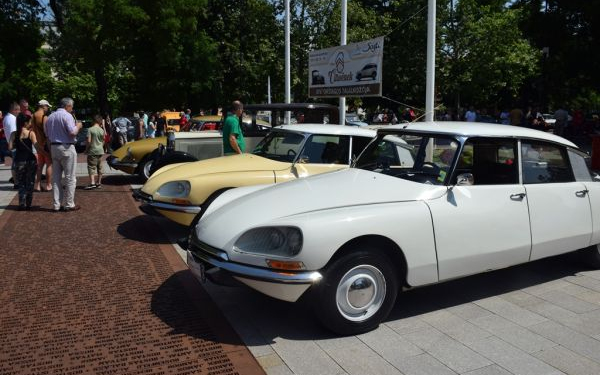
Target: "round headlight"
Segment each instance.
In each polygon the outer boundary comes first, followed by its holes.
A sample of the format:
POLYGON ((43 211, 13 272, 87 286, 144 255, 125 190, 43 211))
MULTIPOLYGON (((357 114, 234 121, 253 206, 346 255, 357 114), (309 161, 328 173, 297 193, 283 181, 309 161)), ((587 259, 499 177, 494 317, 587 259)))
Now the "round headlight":
POLYGON ((172 181, 162 185, 158 190, 157 194, 163 197, 181 198, 188 197, 190 190, 190 183, 187 181, 172 181))
POLYGON ((233 249, 239 252, 273 256, 292 257, 296 255, 301 251, 303 241, 302 232, 297 227, 265 227, 261 228, 254 228, 244 233, 236 242, 233 249))

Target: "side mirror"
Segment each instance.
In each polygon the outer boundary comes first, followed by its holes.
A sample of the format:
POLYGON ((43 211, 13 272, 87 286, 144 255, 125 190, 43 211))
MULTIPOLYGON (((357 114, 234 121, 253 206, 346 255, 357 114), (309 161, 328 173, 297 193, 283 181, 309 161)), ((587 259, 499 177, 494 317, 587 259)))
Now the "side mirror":
POLYGON ((470 186, 474 184, 474 177, 472 173, 462 173, 464 174, 459 174, 457 177, 457 181, 456 185, 459 186, 470 186))

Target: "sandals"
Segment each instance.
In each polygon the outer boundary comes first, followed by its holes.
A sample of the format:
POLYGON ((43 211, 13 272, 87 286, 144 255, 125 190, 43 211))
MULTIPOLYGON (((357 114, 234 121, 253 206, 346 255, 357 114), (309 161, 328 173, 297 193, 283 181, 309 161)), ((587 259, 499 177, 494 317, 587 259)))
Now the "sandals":
POLYGON ((86 186, 85 185, 84 190, 91 190, 96 188, 98 186, 94 184, 90 184, 86 186))

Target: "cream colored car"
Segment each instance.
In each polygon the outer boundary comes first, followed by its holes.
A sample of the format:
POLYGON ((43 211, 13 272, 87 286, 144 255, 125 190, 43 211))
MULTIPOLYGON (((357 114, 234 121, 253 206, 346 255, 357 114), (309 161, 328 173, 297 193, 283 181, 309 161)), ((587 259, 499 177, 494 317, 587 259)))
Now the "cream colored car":
POLYGON ((357 157, 375 135, 373 130, 347 126, 335 125, 307 124, 305 125, 288 125, 275 128, 258 144, 252 153, 215 158, 196 162, 168 165, 155 172, 140 190, 134 192, 135 197, 143 201, 142 208, 147 213, 158 213, 180 224, 188 226, 196 223, 213 200, 226 190, 236 187, 284 182, 311 175, 348 168, 352 160, 357 157))

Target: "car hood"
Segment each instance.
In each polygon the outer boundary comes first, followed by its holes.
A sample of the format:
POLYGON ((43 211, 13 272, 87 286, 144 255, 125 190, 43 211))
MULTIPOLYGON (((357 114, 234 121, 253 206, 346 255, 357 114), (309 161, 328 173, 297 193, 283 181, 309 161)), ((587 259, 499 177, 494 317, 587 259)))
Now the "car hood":
POLYGON ((293 220, 292 216, 306 214, 305 219, 320 211, 355 206, 408 201, 436 199, 446 194, 448 187, 417 183, 365 170, 351 168, 344 170, 322 174, 275 185, 247 189, 248 195, 235 194, 236 189, 230 190, 230 194, 225 193, 212 203, 221 206, 203 217, 196 228, 199 238, 210 245, 224 249, 228 243, 250 228, 268 225, 275 222, 279 224, 293 220))
POLYGON ((162 185, 167 182, 172 181, 189 180, 204 175, 220 173, 235 173, 253 171, 269 171, 282 170, 290 167, 292 163, 280 162, 276 161, 252 154, 240 154, 220 157, 194 162, 180 164, 164 171, 159 170, 157 175, 153 175, 143 186, 142 191, 148 194, 152 194, 162 185))
POLYGON ((157 148, 159 143, 166 144, 166 137, 159 137, 155 138, 149 138, 127 143, 118 149, 113 151, 111 155, 117 158, 122 159, 127 155, 127 150, 131 148, 132 153, 135 154, 138 150, 142 150, 142 149, 146 152, 153 150, 157 148))

